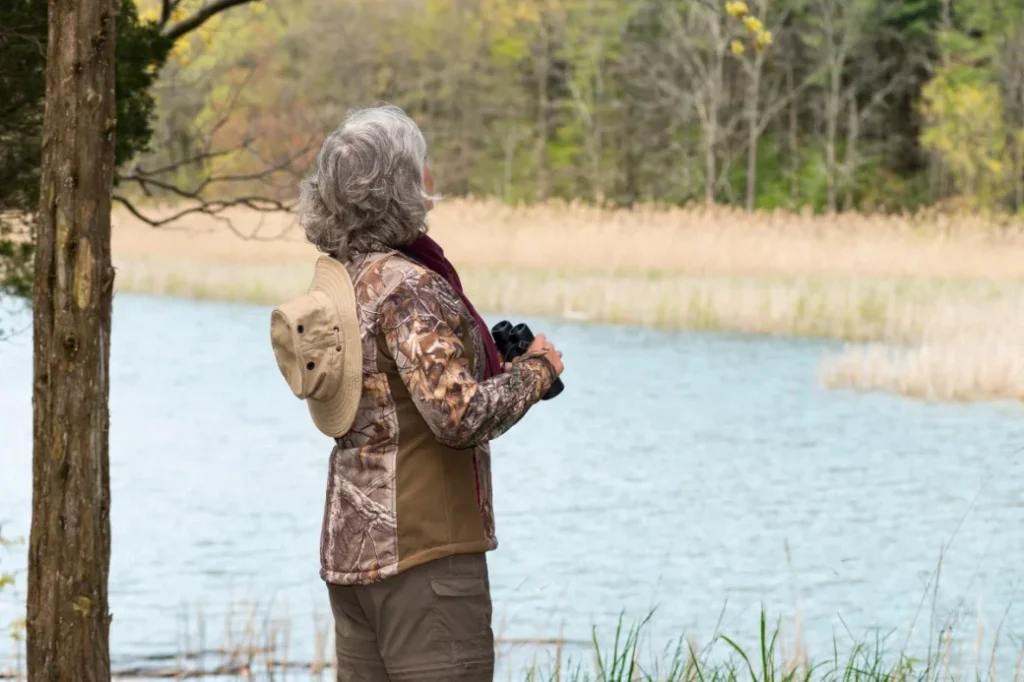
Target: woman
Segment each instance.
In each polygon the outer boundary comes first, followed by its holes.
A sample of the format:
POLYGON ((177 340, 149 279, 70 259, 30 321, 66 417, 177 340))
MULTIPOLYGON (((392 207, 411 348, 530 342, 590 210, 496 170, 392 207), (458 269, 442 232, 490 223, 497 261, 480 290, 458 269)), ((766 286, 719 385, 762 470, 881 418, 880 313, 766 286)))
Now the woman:
POLYGON ((362 389, 350 429, 337 439, 332 453, 321 542, 321 576, 327 583, 336 626, 338 681, 491 680, 495 663, 486 552, 496 549, 488 442, 511 428, 546 393, 563 368, 560 352, 540 334, 527 353, 503 367, 488 328, 463 293, 457 273, 427 233, 426 217, 434 202, 425 139, 414 122, 395 106, 381 106, 353 112, 325 141, 311 176, 301 186, 300 214, 306 236, 312 244, 344 265, 353 284, 362 354, 362 389))

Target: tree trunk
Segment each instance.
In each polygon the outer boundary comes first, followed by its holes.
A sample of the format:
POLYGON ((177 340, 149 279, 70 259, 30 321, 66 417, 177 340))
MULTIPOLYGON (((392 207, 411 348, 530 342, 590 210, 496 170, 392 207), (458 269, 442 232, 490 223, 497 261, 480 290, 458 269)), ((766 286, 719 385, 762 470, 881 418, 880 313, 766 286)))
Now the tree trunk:
POLYGON ((838 208, 838 167, 837 150, 839 131, 839 120, 841 113, 842 78, 847 55, 847 33, 850 29, 849 18, 841 13, 842 0, 823 0, 819 5, 823 28, 824 56, 824 66, 828 75, 828 81, 824 93, 826 177, 827 185, 827 210, 833 214, 838 208))
POLYGON ((859 140, 860 119, 861 113, 856 100, 856 92, 850 94, 847 140, 843 165, 843 174, 845 189, 844 210, 851 211, 854 207, 854 199, 855 179, 860 163, 857 153, 857 147, 859 140))
POLYGON ((639 118, 639 113, 635 108, 641 104, 637 99, 627 98, 624 103, 624 124, 622 128, 623 137, 621 147, 623 154, 622 160, 623 186, 620 204, 628 208, 632 208, 639 198, 639 172, 640 154, 637 150, 640 144, 640 132, 637 122, 639 118))
POLYGON ((718 172, 717 161, 718 130, 719 120, 719 106, 723 83, 723 61, 720 55, 716 55, 717 61, 713 67, 714 79, 708 95, 708 108, 707 124, 704 131, 705 174, 705 204, 711 207, 715 202, 718 172))
MULTIPOLYGON (((1011 137, 1016 160, 1014 178, 1014 186, 1015 200, 1014 211, 1019 211, 1024 205, 1024 141, 1021 137, 1021 129, 1018 124, 1017 129, 1011 132, 1011 137)), ((1021 111, 1024 112, 1024 88, 1020 89, 1021 111)))
POLYGON ((604 144, 604 139, 602 123, 602 105, 604 101, 604 79, 601 71, 602 65, 600 60, 595 60, 594 106, 591 115, 591 126, 588 138, 590 142, 591 183, 593 196, 598 205, 604 205, 606 201, 606 191, 602 163, 602 151, 604 144))
POLYGON ((758 145, 759 137, 759 103, 760 87, 763 59, 762 53, 758 53, 755 57, 749 77, 747 101, 748 148, 747 153, 746 186, 745 206, 748 211, 752 211, 755 207, 756 193, 758 145))
POLYGON ((833 67, 830 71, 830 86, 826 106, 826 161, 828 210, 831 214, 837 210, 837 150, 839 107, 839 82, 840 76, 837 69, 833 67))
POLYGON ((110 678, 108 593, 107 588, 110 554, 108 426, 108 370, 113 274, 110 257, 110 217, 115 131, 114 72, 115 11, 113 0, 50 0, 42 172, 34 284, 33 505, 29 554, 27 617, 28 682, 107 682, 110 678))
POLYGON ((550 181, 548 163, 548 143, 550 135, 549 126, 549 83, 551 62, 550 45, 550 36, 546 16, 541 28, 542 34, 541 48, 542 52, 538 61, 537 78, 537 124, 535 153, 536 165, 536 197, 539 202, 547 199, 550 191, 550 181))
POLYGON ((683 196, 687 202, 694 196, 693 178, 694 174, 694 167, 693 151, 691 142, 692 126, 692 121, 688 105, 684 110, 682 124, 682 134, 681 132, 683 155, 683 179, 684 187, 683 196))
POLYGON ((794 94, 795 84, 792 60, 790 60, 787 69, 787 86, 791 95, 791 100, 789 106, 789 136, 790 184, 790 196, 792 205, 796 207, 799 197, 799 176, 801 164, 799 142, 799 126, 798 97, 794 94))
POLYGON ((511 203, 512 198, 513 178, 513 166, 516 148, 517 138, 517 131, 514 123, 505 136, 503 188, 502 192, 506 203, 511 203))
POLYGON ((715 122, 709 123, 709 128, 705 133, 704 143, 705 167, 705 204, 709 206, 714 205, 716 180, 717 173, 715 151, 715 122))

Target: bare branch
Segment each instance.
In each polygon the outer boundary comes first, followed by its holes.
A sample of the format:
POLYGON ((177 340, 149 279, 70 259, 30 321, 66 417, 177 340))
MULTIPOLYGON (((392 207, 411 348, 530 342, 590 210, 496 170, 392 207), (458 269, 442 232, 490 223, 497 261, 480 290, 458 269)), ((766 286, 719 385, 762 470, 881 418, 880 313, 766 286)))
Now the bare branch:
MULTIPOLYGON (((188 215, 201 214, 216 217, 232 208, 241 207, 263 213, 277 213, 282 212, 289 213, 294 210, 294 202, 283 202, 265 197, 251 196, 245 196, 224 200, 209 200, 178 211, 167 217, 161 218, 156 218, 148 216, 135 206, 129 198, 119 194, 114 194, 111 198, 121 204, 138 219, 153 227, 160 227, 174 222, 188 215)), ((233 231, 240 236, 244 236, 232 227, 233 231)))
POLYGON ((802 82, 785 94, 779 97, 770 105, 764 108, 759 122, 757 128, 758 134, 762 134, 778 114, 792 102, 797 97, 815 83, 815 78, 820 75, 824 74, 826 67, 820 66, 801 81, 802 82))
POLYGON ((244 90, 251 80, 256 70, 256 66, 252 66, 246 73, 240 83, 235 86, 228 100, 222 108, 222 114, 206 134, 207 142, 204 151, 208 152, 213 139, 217 132, 227 124, 236 105, 244 90))
MULTIPOLYGON (((162 227, 191 216, 204 216, 223 224, 237 236, 244 239, 275 240, 284 235, 265 236, 258 234, 262 229, 262 219, 254 232, 248 225, 244 235, 232 221, 233 215, 228 209, 248 209, 248 214, 287 213, 292 211, 295 202, 291 199, 301 165, 312 147, 314 135, 310 133, 307 140, 296 143, 297 151, 267 156, 258 147, 259 134, 254 131, 239 131, 235 141, 226 147, 216 142, 241 105, 243 92, 253 79, 256 67, 248 68, 217 108, 214 119, 193 134, 190 146, 194 151, 181 159, 166 159, 147 168, 137 163, 119 173, 116 178, 123 188, 131 183, 141 191, 124 191, 112 197, 136 218, 152 227, 162 227), (157 213, 136 203, 143 196, 173 199, 170 210, 157 213), (228 161, 228 167, 218 171, 218 161, 228 161), (225 191, 227 185, 233 186, 232 191, 225 191)), ((177 0, 170 0, 170 11, 174 12, 177 0)), ((213 6, 227 7, 224 2, 213 6)))
POLYGON ((163 32, 164 36, 172 40, 176 40, 198 28, 214 16, 234 7, 259 1, 260 0, 219 0, 205 6, 193 15, 171 26, 165 25, 163 32))
POLYGON ((233 149, 227 149, 214 152, 203 152, 191 157, 159 167, 153 170, 146 170, 137 164, 133 168, 134 173, 143 176, 149 177, 166 174, 182 168, 189 165, 198 164, 210 160, 233 154, 242 149, 246 149, 245 142, 242 147, 233 149))
MULTIPOLYGON (((902 85, 911 74, 912 69, 915 64, 902 62, 894 57, 883 61, 873 69, 871 73, 887 73, 893 66, 899 66, 895 73, 891 74, 886 84, 874 92, 868 102, 859 112, 860 119, 865 120, 875 107, 888 97, 896 87, 902 85)), ((852 102, 860 92, 856 89, 860 86, 860 79, 850 89, 847 95, 847 101, 852 102)))
POLYGON ((14 29, 8 27, 0 26, 0 39, 6 42, 16 39, 30 43, 35 47, 38 53, 42 56, 46 56, 46 48, 44 44, 38 36, 26 33, 22 33, 14 29))
MULTIPOLYGON (((297 153, 275 164, 270 165, 256 172, 242 174, 210 175, 202 179, 196 187, 190 190, 184 189, 174 184, 159 180, 157 176, 161 173, 148 173, 137 167, 134 172, 117 176, 118 180, 124 182, 135 182, 144 187, 148 185, 174 193, 183 198, 201 200, 204 191, 217 184, 265 181, 276 173, 290 169, 293 163, 302 157, 309 151, 309 147, 304 147, 297 153)), ((189 160, 171 165, 170 168, 188 165, 189 160)))
MULTIPOLYGON (((242 239, 255 239, 256 233, 248 235, 241 233, 224 213, 230 208, 246 208, 259 213, 292 212, 295 202, 249 194, 228 198, 208 197, 203 194, 216 185, 258 183, 274 186, 273 178, 282 173, 294 178, 297 173, 293 166, 312 148, 307 145, 288 157, 276 162, 265 160, 246 143, 237 148, 214 151, 204 151, 192 157, 148 171, 137 165, 129 172, 117 175, 119 183, 135 183, 148 198, 154 196, 154 190, 172 195, 185 202, 186 207, 168 216, 159 218, 149 215, 127 196, 118 194, 113 197, 138 219, 153 227, 161 227, 196 213, 216 219, 242 239), (168 175, 186 166, 201 164, 210 159, 227 156, 240 151, 252 152, 261 164, 259 170, 245 173, 207 174, 193 187, 183 187, 167 179, 168 175)), ((283 234, 258 239, 269 241, 280 238, 283 234)))
POLYGON ((276 163, 271 163, 264 160, 246 143, 231 150, 222 150, 218 152, 205 152, 193 157, 164 166, 153 171, 147 171, 137 165, 128 173, 118 175, 118 180, 124 182, 135 182, 141 185, 151 184, 156 187, 166 189, 183 198, 201 200, 203 192, 216 184, 260 181, 264 181, 277 173, 291 171, 294 164, 307 154, 311 147, 307 145, 300 148, 298 152, 276 163), (172 172, 186 166, 200 164, 207 160, 227 156, 242 151, 249 151, 264 163, 264 167, 251 173, 216 175, 207 175, 194 188, 185 189, 177 185, 159 180, 159 176, 172 172))

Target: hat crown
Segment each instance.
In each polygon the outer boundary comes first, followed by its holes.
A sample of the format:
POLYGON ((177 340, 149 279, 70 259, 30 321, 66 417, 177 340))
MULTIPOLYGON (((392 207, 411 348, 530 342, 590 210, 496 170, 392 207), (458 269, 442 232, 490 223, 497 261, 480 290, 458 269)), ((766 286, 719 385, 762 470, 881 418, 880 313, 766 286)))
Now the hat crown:
POLYGON ((315 423, 325 434, 338 437, 350 428, 362 388, 361 370, 362 352, 354 290, 349 274, 341 264, 332 258, 322 257, 319 261, 308 293, 278 306, 271 312, 271 343, 280 372, 297 398, 307 401, 315 423))
POLYGON ((322 400, 330 398, 341 379, 340 372, 335 371, 336 358, 343 350, 341 339, 341 321, 339 312, 324 292, 314 291, 277 308, 272 315, 272 340, 279 367, 294 394, 301 399, 312 397, 322 400))

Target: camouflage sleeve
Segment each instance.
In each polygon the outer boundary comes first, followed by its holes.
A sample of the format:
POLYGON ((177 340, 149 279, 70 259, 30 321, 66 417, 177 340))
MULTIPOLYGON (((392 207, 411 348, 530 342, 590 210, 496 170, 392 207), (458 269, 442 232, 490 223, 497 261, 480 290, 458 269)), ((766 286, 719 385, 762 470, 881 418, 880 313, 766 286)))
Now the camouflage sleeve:
POLYGON ((457 313, 446 314, 442 299, 446 296, 432 276, 412 286, 407 282, 402 284, 386 299, 381 308, 380 327, 388 349, 419 411, 440 443, 459 449, 471 448, 498 437, 516 424, 549 389, 555 377, 551 364, 540 354, 518 357, 509 371, 481 382, 474 378, 462 341, 454 331, 460 323, 457 313))

